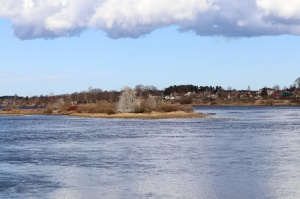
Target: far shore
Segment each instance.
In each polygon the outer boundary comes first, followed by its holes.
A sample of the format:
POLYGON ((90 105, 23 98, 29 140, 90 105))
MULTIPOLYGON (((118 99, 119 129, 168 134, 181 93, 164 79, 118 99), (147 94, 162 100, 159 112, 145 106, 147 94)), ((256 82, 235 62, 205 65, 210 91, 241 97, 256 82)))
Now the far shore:
POLYGON ((194 103, 191 105, 196 106, 300 106, 299 102, 295 103, 291 102, 291 100, 280 100, 268 99, 266 100, 256 100, 252 102, 247 101, 245 102, 237 100, 238 101, 226 101, 228 102, 220 101, 213 101, 209 103, 194 103))

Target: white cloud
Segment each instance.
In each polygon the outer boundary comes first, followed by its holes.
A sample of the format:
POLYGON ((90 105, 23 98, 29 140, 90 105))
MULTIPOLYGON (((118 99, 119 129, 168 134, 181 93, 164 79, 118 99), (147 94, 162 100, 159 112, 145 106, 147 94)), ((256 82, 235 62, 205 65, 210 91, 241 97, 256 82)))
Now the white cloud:
POLYGON ((103 30, 107 32, 109 36, 118 38, 124 36, 138 37, 142 34, 150 32, 154 29, 170 25, 177 24, 187 21, 191 21, 196 20, 198 14, 207 11, 213 5, 205 0, 172 0, 174 1, 166 0, 155 1, 147 0, 122 0, 124 1, 116 0, 108 0, 96 9, 90 21, 89 26, 103 30))
POLYGON ((259 8, 263 10, 265 15, 272 15, 287 19, 299 19, 300 17, 300 1, 298 0, 284 0, 286 1, 278 0, 257 0, 257 4, 259 8))
POLYGON ((186 31, 191 30, 202 36, 213 36, 215 35, 229 37, 246 37, 268 35, 291 34, 297 35, 300 34, 300 1, 296 0, 184 0, 75 0, 0 0, 0 17, 6 18, 12 21, 14 31, 16 36, 22 39, 45 38, 50 38, 70 36, 79 34, 84 30, 90 28, 101 30, 107 33, 110 38, 131 37, 138 37, 144 34, 147 34, 156 29, 173 25, 177 25, 181 31, 186 31))

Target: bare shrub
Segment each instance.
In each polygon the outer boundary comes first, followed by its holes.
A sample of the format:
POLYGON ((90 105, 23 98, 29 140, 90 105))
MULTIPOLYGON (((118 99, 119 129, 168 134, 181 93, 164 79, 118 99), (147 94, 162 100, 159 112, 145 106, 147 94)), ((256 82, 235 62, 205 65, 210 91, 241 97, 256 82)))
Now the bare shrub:
POLYGON ((69 107, 68 104, 64 103, 57 103, 56 107, 58 112, 61 112, 59 113, 64 112, 68 111, 69 107))
POLYGON ((134 106, 133 111, 135 113, 147 113, 152 111, 148 106, 148 102, 145 100, 136 100, 134 103, 133 108, 134 106))
POLYGON ((116 113, 114 109, 110 108, 106 108, 105 110, 104 108, 104 113, 108 114, 109 115, 115 114, 116 113))
POLYGON ((187 96, 183 96, 180 101, 180 104, 190 104, 194 101, 193 100, 192 98, 187 96))
POLYGON ((194 108, 193 110, 192 106, 178 106, 178 110, 190 113, 190 112, 194 112, 194 108))
POLYGON ((53 113, 53 109, 52 105, 48 104, 45 109, 44 112, 47 114, 52 114, 53 113))
POLYGON ((159 112, 171 112, 178 111, 178 107, 177 105, 165 104, 161 104, 156 110, 159 112))
POLYGON ((172 112, 177 111, 192 112, 194 111, 192 107, 193 106, 186 106, 175 104, 164 103, 160 104, 157 108, 156 111, 161 112, 172 112))
POLYGON ((95 103, 89 104, 79 105, 77 109, 77 112, 80 113, 106 113, 110 115, 113 114, 115 114, 115 103, 104 101, 102 102, 95 103))
POLYGON ((157 105, 157 102, 155 98, 155 97, 150 94, 149 94, 146 102, 147 108, 152 111, 153 109, 154 111, 157 105))

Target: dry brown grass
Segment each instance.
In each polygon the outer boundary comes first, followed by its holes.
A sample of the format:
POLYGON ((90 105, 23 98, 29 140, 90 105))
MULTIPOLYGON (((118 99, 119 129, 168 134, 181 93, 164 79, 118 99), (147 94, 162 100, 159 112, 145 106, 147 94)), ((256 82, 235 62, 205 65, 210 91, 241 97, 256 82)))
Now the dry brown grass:
POLYGON ((192 107, 193 106, 187 105, 181 105, 168 103, 164 102, 166 103, 161 103, 156 109, 157 112, 161 112, 165 113, 170 112, 182 111, 186 112, 190 113, 188 112, 192 112, 194 111, 192 107))
POLYGON ((175 118, 201 118, 205 115, 197 113, 194 113, 192 106, 176 104, 166 103, 159 103, 154 111, 150 109, 146 102, 140 104, 140 106, 136 109, 134 113, 116 113, 116 103, 107 102, 107 101, 91 104, 86 104, 70 106, 66 105, 62 106, 58 106, 57 104, 49 105, 43 110, 31 110, 29 109, 25 110, 13 109, 5 111, 0 111, 0 114, 11 115, 20 115, 43 114, 67 115, 87 117, 106 118, 131 118, 152 119, 175 118))
POLYGON ((114 103, 103 101, 104 102, 100 102, 93 104, 78 105, 77 112, 80 113, 104 113, 109 115, 114 114, 115 114, 116 110, 116 104, 114 103))
MULTIPOLYGON (((206 115, 198 113, 192 112, 179 111, 169 112, 162 112, 140 113, 118 113, 114 114, 100 113, 91 113, 65 112, 61 112, 53 111, 52 114, 76 116, 80 117, 101 118, 117 118, 132 119, 136 118, 137 119, 159 119, 180 118, 202 118, 206 117, 206 115)), ((17 110, 5 111, 0 111, 0 115, 13 115, 17 116, 22 115, 26 115, 45 114, 45 110, 31 110, 29 109, 25 110, 21 110, 15 109, 17 110)))
POLYGON ((271 106, 287 106, 294 105, 291 102, 291 100, 278 100, 269 99, 265 100, 256 100, 256 101, 253 105, 271 106))
POLYGON ((38 109, 11 109, 9 110, 4 110, 0 111, 0 115, 28 115, 43 114, 44 112, 44 110, 38 109))
POLYGON ((53 113, 53 109, 52 105, 50 105, 48 104, 45 109, 44 112, 44 113, 49 114, 53 113))

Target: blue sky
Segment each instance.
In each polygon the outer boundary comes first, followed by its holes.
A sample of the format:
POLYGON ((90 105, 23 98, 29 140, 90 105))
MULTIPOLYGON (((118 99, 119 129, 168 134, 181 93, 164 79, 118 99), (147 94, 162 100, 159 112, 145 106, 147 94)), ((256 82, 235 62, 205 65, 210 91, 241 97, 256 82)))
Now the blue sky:
MULTIPOLYGON (((287 31, 272 34, 248 35, 249 31, 237 37, 229 37, 224 29, 224 35, 212 33, 206 36, 207 32, 201 32, 201 28, 188 28, 180 23, 175 23, 154 25, 153 29, 136 33, 132 35, 117 28, 113 32, 120 32, 117 36, 105 28, 86 28, 79 34, 69 34, 59 32, 58 35, 54 35, 43 33, 36 35, 23 30, 33 26, 26 24, 20 25, 14 17, 2 14, 0 9, 0 28, 1 32, 0 39, 1 46, 0 51, 1 55, 0 68, 0 95, 12 95, 16 94, 24 96, 59 94, 84 91, 91 87, 106 90, 119 90, 124 86, 133 87, 138 84, 153 85, 160 89, 173 85, 186 84, 221 86, 225 89, 230 86, 237 89, 246 89, 249 85, 253 91, 265 86, 272 87, 278 84, 281 88, 285 86, 289 87, 300 75, 300 44, 300 37, 287 31), (29 35, 24 36, 24 32, 29 35)), ((133 29, 140 30, 140 26, 136 25, 133 29)), ((6 4, 2 0, 0 6, 6 4)))

